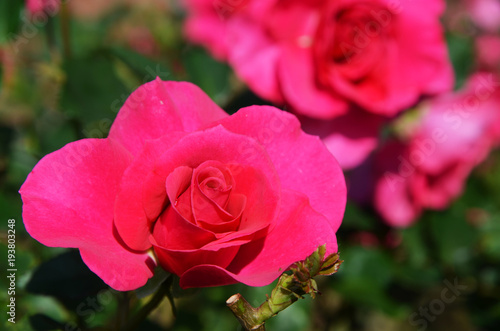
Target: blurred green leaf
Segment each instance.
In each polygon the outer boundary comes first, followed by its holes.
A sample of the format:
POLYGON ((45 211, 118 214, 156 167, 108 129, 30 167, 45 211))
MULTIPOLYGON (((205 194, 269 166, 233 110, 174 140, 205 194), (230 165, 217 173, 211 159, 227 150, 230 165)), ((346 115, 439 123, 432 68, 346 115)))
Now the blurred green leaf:
POLYGON ((133 51, 122 47, 113 47, 109 49, 109 53, 125 63, 135 74, 139 84, 143 84, 153 80, 157 77, 163 80, 175 80, 172 70, 162 63, 155 61, 133 51))
POLYGON ((413 268, 422 268, 428 262, 429 256, 429 248, 426 243, 424 235, 423 222, 418 222, 411 226, 400 231, 401 237, 401 247, 403 250, 404 257, 413 268))
POLYGON ((40 294, 52 296, 58 299, 70 310, 75 311, 79 305, 91 296, 96 295, 99 291, 107 288, 107 285, 84 264, 81 258, 78 250, 71 250, 60 255, 40 265, 35 271, 31 279, 26 286, 26 291, 35 294, 40 294))
POLYGON ((452 34, 447 34, 447 42, 449 50, 450 58, 454 69, 456 82, 455 84, 455 88, 460 88, 469 76, 474 66, 474 62, 470 60, 474 58, 473 40, 468 37, 452 34))
POLYGON ((363 210, 358 206, 351 202, 347 202, 344 219, 342 225, 342 231, 346 228, 359 230, 363 230, 367 231, 372 230, 378 226, 380 226, 380 224, 374 217, 363 210))
POLYGON ((154 269, 152 278, 148 279, 147 283, 143 286, 135 290, 136 296, 139 298, 143 298, 148 296, 152 294, 157 291, 160 286, 171 274, 159 266, 154 269))
POLYGON ((67 78, 66 83, 63 88, 62 103, 62 109, 66 114, 79 120, 85 125, 89 123, 105 119, 113 120, 124 102, 130 93, 126 87, 118 77, 114 69, 112 59, 101 52, 97 52, 83 58, 77 58, 68 60, 64 65, 64 69, 67 74, 67 78))
POLYGON ((61 330, 65 330, 65 326, 64 324, 57 321, 56 321, 48 316, 43 314, 36 314, 31 316, 30 315, 29 321, 30 320, 31 327, 36 331, 42 331, 61 330))
POLYGON ((386 292, 390 283, 393 279, 395 272, 394 261, 384 251, 374 248, 366 248, 358 246, 346 247, 342 250, 342 258, 344 262, 336 275, 336 281, 332 283, 333 288, 342 295, 348 302, 359 303, 380 309, 389 314, 400 314, 401 308, 398 304, 389 297, 386 292))
POLYGON ((21 24, 21 11, 24 7, 25 1, 21 0, 5 0, 0 2, 0 45, 5 43, 10 40, 14 38, 13 34, 16 34, 21 24))
POLYGON ((225 103, 228 98, 230 90, 230 83, 229 76, 231 71, 227 65, 217 61, 210 56, 207 52, 200 48, 189 48, 185 50, 182 59, 187 72, 189 81, 197 85, 206 93, 210 96, 212 100, 219 104, 225 103))
POLYGON ((359 246, 355 246, 351 247, 346 247, 341 251, 341 256, 344 261, 337 274, 344 279, 353 279, 366 280, 371 279, 380 286, 386 286, 391 280, 393 276, 394 264, 390 256, 380 249, 374 248, 367 248, 359 246))
POLYGON ((477 238, 477 233, 476 229, 466 222, 464 212, 459 208, 454 205, 451 209, 444 212, 437 212, 429 213, 429 222, 435 245, 438 250, 438 254, 441 260, 444 265, 452 265, 467 264, 471 258, 471 248, 474 244, 477 238))

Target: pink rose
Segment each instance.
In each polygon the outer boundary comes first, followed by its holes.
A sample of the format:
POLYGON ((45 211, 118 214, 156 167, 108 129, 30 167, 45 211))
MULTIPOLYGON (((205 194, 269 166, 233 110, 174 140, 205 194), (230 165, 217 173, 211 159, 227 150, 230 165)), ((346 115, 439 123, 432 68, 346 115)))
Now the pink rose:
POLYGON ((44 12, 49 13, 57 13, 59 10, 60 5, 62 0, 26 0, 26 7, 30 14, 33 15, 40 14, 44 12))
POLYGON ((432 95, 451 89, 453 82, 453 74, 439 18, 444 9, 444 0, 413 1, 409 0, 338 0, 334 1, 270 0, 185 0, 189 14, 186 24, 186 34, 192 41, 206 46, 218 58, 228 61, 240 77, 259 95, 277 103, 287 102, 296 112, 312 117, 330 119, 346 113, 351 102, 371 112, 386 116, 392 116, 417 102, 421 95, 432 95))
POLYGON ((476 52, 478 60, 480 66, 488 70, 495 71, 500 73, 500 35, 495 35, 484 35, 480 36, 475 39, 475 44, 476 52))
POLYGON ((474 23, 479 27, 487 31, 492 32, 497 32, 500 28, 500 0, 467 0, 468 9, 471 17, 474 23))
POLYGON ((21 188, 24 223, 29 234, 47 246, 79 247, 84 262, 109 285, 118 290, 135 289, 145 284, 156 264, 180 276, 181 287, 215 286, 240 282, 254 286, 269 284, 293 263, 305 258, 320 245, 326 244, 329 253, 337 250, 335 233, 341 222, 346 200, 345 182, 340 167, 318 138, 301 132, 298 120, 292 115, 269 106, 251 106, 228 116, 199 89, 190 83, 164 82, 158 79, 142 86, 130 96, 117 116, 107 139, 84 139, 69 144, 43 158, 35 167, 21 188))
POLYGON ((429 102, 421 111, 421 118, 407 128, 405 140, 389 140, 377 154, 375 161, 378 175, 375 185, 374 199, 375 207, 389 224, 395 226, 407 226, 417 218, 424 208, 443 209, 463 191, 464 184, 472 169, 486 158, 489 152, 498 142, 500 127, 500 80, 491 74, 477 74, 470 78, 465 88, 458 92, 441 96, 429 102))

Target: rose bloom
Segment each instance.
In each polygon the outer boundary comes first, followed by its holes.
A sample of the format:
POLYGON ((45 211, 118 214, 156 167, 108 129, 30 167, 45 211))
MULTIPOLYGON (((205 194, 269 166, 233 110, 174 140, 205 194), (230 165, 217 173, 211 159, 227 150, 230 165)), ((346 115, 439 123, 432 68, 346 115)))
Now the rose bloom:
POLYGON ((31 15, 41 14, 45 12, 50 14, 59 12, 58 11, 62 0, 26 0, 26 7, 28 11, 31 15))
POLYGON ((441 0, 412 1, 408 0, 254 0, 184 0, 188 13, 185 30, 189 39, 206 47, 219 59, 228 61, 239 76, 260 96, 276 103, 285 103, 300 114, 322 119, 330 119, 346 113, 352 103, 370 112, 385 116, 392 116, 417 102, 421 95, 432 95, 450 90, 453 84, 453 74, 439 18, 444 10, 445 3, 441 0))
POLYGON ((374 196, 375 207, 386 221, 393 226, 408 226, 419 216, 424 208, 435 209, 443 209, 462 193, 466 179, 474 167, 485 159, 492 148, 497 144, 500 130, 500 79, 490 74, 480 73, 472 76, 461 91, 444 95, 432 100, 422 107, 420 117, 407 126, 404 139, 390 139, 375 156, 376 178, 374 196))
POLYGON ((484 68, 487 70, 500 73, 500 35, 496 34, 486 34, 475 38, 475 47, 477 59, 480 67, 484 68))
POLYGON ((292 264, 307 257, 319 246, 325 244, 329 253, 337 251, 336 232, 342 220, 346 199, 345 181, 338 163, 317 137, 304 134, 295 116, 268 106, 255 106, 244 108, 231 116, 227 115, 198 88, 190 83, 162 81, 158 79, 142 86, 130 96, 117 116, 106 139, 85 139, 74 142, 44 157, 35 167, 21 188, 24 224, 30 235, 47 246, 72 247, 79 248, 84 262, 109 285, 118 290, 133 290, 145 284, 156 264, 179 276, 181 287, 215 286, 241 282, 254 287, 269 284, 292 264))

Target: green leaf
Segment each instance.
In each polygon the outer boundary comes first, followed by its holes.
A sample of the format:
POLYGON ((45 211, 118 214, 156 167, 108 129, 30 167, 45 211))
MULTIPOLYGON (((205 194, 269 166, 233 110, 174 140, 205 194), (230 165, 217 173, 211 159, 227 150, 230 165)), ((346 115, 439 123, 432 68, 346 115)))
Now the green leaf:
POLYGON ((418 222, 413 225, 400 231, 401 239, 401 248, 402 248, 405 260, 407 261, 409 265, 415 268, 421 268, 428 262, 429 252, 428 247, 425 242, 423 235, 423 229, 422 222, 418 222))
POLYGON ((143 298, 148 296, 152 294, 157 291, 160 286, 171 274, 159 266, 155 268, 153 277, 149 279, 145 285, 135 290, 136 296, 139 298, 143 298))
POLYGON ((159 63, 133 51, 122 47, 113 47, 108 50, 110 54, 118 59, 128 66, 133 73, 134 73, 139 84, 143 84, 153 80, 157 77, 163 80, 173 80, 175 79, 171 69, 167 67, 164 63, 159 63))
POLYGON ((16 34, 21 24, 21 12, 24 7, 25 1, 21 0, 5 0, 0 2, 0 45, 5 43, 17 37, 16 34))
MULTIPOLYGON (((128 96, 130 92, 118 77, 114 69, 114 64, 110 58, 101 53, 94 53, 86 57, 71 59, 64 64, 64 69, 67 74, 67 81, 63 88, 62 103, 62 109, 66 114, 83 122, 84 125, 94 122, 105 120, 112 121, 128 96)), ((83 126, 82 131, 86 129, 83 126)))
POLYGON ((49 295, 55 297, 69 309, 75 311, 79 305, 83 303, 89 298, 96 295, 100 291, 109 287, 83 263, 78 250, 70 250, 44 263, 37 268, 26 287, 26 291, 35 294, 49 295))
POLYGON ((363 210, 358 206, 350 202, 348 202, 346 206, 345 216, 341 228, 342 230, 347 229, 365 230, 366 231, 372 230, 379 225, 374 217, 363 210))
POLYGON ((30 324, 34 331, 40 331, 63 330, 65 330, 65 326, 64 324, 57 321, 46 315, 42 314, 36 314, 29 317, 30 324))
POLYGON ((461 87, 465 81, 469 76, 473 68, 474 62, 470 60, 474 58, 473 54, 474 50, 472 38, 468 38, 460 35, 450 34, 446 36, 451 60, 454 69, 456 82, 456 88, 461 87))
POLYGON ((429 220, 432 234, 434 238, 434 242, 438 250, 439 257, 444 265, 454 265, 467 264, 472 257, 472 253, 471 248, 477 240, 477 230, 465 221, 464 210, 455 205, 451 209, 445 212, 439 212, 429 213, 429 220))
POLYGON ((230 90, 230 83, 229 79, 231 71, 227 65, 217 61, 211 57, 203 50, 199 48, 191 48, 184 52, 183 62, 188 74, 188 80, 199 86, 202 90, 210 96, 216 103, 221 104, 226 102, 229 96, 230 90))

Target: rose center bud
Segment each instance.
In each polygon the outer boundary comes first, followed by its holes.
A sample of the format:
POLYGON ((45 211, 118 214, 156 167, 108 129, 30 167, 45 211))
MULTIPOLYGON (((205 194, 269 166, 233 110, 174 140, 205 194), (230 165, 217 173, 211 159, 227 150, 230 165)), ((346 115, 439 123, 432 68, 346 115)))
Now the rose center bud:
POLYGON ((208 167, 202 169, 198 172, 197 177, 198 186, 201 191, 207 198, 212 200, 215 203, 222 208, 226 208, 232 186, 232 177, 230 173, 225 169, 221 169, 214 167, 208 167))
POLYGON ((360 81, 367 76, 380 61, 384 54, 384 44, 380 41, 390 34, 392 15, 388 10, 380 6, 369 4, 360 3, 344 8, 335 8, 336 4, 327 10, 322 22, 322 26, 319 31, 316 53, 320 70, 329 73, 320 78, 327 84, 331 70, 352 81, 360 81))
POLYGON ((222 163, 215 161, 206 161, 194 169, 185 166, 177 168, 167 179, 167 190, 170 191, 169 196, 174 209, 184 218, 197 226, 213 232, 217 237, 221 237, 230 232, 236 231, 239 227, 242 214, 246 204, 246 196, 233 192, 235 184, 233 177, 229 169, 222 163), (177 180, 173 179, 175 176, 177 180))

